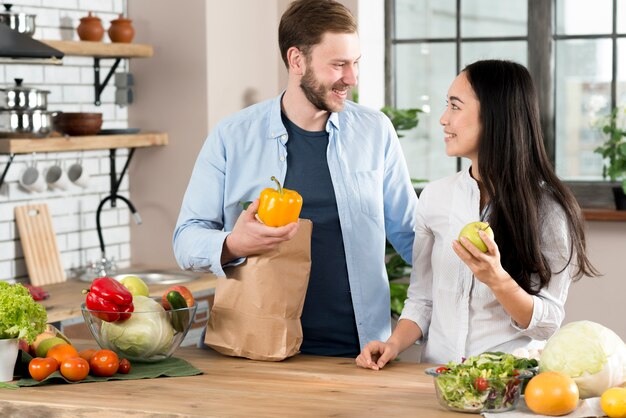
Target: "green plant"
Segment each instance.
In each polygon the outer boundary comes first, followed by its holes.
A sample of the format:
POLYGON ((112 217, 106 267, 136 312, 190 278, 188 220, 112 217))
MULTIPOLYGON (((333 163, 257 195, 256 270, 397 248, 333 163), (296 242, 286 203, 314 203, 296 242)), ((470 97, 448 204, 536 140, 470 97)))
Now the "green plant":
POLYGON ((400 316, 407 296, 409 283, 399 282, 397 280, 407 277, 410 273, 411 266, 403 260, 401 256, 396 251, 391 244, 387 240, 386 245, 386 255, 387 259, 386 264, 386 269, 389 281, 390 291, 390 299, 391 311, 393 315, 400 316))
POLYGON ((624 118, 626 114, 626 108, 622 109, 614 108, 609 116, 601 120, 600 125, 601 131, 607 135, 607 140, 593 151, 600 154, 604 158, 603 173, 604 178, 609 177, 611 181, 620 181, 622 188, 626 194, 626 129, 622 129, 624 118), (622 118, 619 117, 622 113, 622 118))
POLYGON ((415 108, 403 109, 399 109, 389 106, 383 106, 380 110, 389 117, 394 127, 399 138, 403 137, 400 131, 403 131, 411 129, 417 126, 419 121, 418 117, 418 113, 424 112, 420 109, 415 108))

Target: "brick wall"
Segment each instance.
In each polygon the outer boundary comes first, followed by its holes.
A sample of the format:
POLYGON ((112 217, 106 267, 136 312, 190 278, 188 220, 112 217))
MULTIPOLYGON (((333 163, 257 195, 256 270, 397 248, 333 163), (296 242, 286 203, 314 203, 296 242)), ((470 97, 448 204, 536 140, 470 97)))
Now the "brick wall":
MULTIPOLYGON (((95 226, 96 220, 95 212, 99 203, 109 192, 109 151, 87 151, 81 152, 22 154, 16 155, 0 192, 0 280, 27 282, 28 277, 20 240, 14 216, 14 207, 34 203, 48 203, 50 210, 63 265, 69 277, 75 276, 89 261, 99 258, 100 252, 95 226), (29 193, 19 186, 18 179, 22 171, 34 161, 39 169, 43 171, 57 162, 63 164, 66 169, 79 158, 92 178, 86 189, 73 185, 66 191, 49 190, 39 193, 29 193)), ((39 65, 0 65, 0 85, 13 85, 13 78, 23 78, 25 85, 50 90, 48 110, 95 112, 103 112, 103 128, 127 128, 127 109, 114 105, 115 88, 111 81, 102 94, 102 106, 94 106, 93 59, 88 57, 65 57, 63 66, 39 65)), ((84 15, 91 11, 101 18, 106 31, 109 26, 109 22, 125 11, 126 3, 121 0, 15 0, 12 11, 36 14, 36 39, 78 40, 75 29, 84 15)), ((114 258, 121 268, 130 263, 130 213, 122 201, 114 210, 107 203, 101 217, 107 256, 114 258)), ((116 167, 119 175, 128 154, 127 150, 121 148, 117 152, 116 167)), ((101 80, 108 72, 114 60, 102 60, 101 80)), ((120 188, 120 195, 129 196, 128 173, 120 188)), ((8 155, 0 155, 0 172, 4 169, 8 160, 8 155)), ((123 60, 117 71, 124 71, 129 64, 123 60)), ((110 42, 106 34, 103 42, 110 42)))

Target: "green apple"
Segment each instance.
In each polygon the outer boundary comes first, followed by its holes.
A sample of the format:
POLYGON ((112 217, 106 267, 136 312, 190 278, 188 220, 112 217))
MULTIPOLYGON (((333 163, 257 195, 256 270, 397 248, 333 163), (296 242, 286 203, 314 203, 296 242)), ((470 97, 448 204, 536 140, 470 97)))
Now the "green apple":
POLYGON ((133 296, 142 296, 149 297, 149 291, 148 287, 144 281, 140 278, 133 275, 129 275, 124 277, 124 278, 120 280, 121 284, 125 286, 129 290, 133 296))
POLYGON ((57 337, 51 337, 47 338, 40 342, 35 352, 37 357, 46 357, 48 350, 54 346, 61 344, 67 344, 67 341, 61 338, 57 337))
POLYGON ((492 229, 487 222, 483 222, 478 221, 476 222, 472 222, 464 226, 459 235, 458 239, 460 241, 462 237, 466 238, 480 250, 481 252, 486 253, 488 249, 486 245, 480 237, 479 231, 484 231, 490 238, 494 239, 494 234, 492 229))
POLYGON ((30 344, 28 352, 33 356, 36 356, 37 349, 40 343, 47 339, 54 337, 57 337, 63 340, 70 345, 70 340, 58 329, 54 326, 50 324, 47 324, 45 330, 36 337, 34 341, 30 344))

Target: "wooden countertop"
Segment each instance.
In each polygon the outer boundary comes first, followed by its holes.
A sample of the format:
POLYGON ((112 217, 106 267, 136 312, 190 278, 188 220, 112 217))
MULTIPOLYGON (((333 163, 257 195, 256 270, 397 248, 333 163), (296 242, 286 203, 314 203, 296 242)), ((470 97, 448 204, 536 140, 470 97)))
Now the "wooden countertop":
MULTIPOLYGON (((40 303, 46 308, 49 323, 56 322, 68 319, 82 316, 80 308, 86 297, 81 293, 83 289, 88 289, 91 283, 75 280, 71 280, 66 282, 50 285, 42 286, 51 296, 40 303)), ((177 283, 177 285, 184 285, 193 293, 198 293, 207 290, 214 289, 216 285, 216 277, 211 274, 207 274, 202 277, 189 282, 177 283)), ((149 284, 150 296, 161 296, 164 291, 171 285, 159 285, 149 284)))
POLYGON ((16 390, 0 390, 0 416, 15 414, 22 416, 116 417, 131 416, 135 418, 159 415, 171 417, 255 417, 320 416, 348 417, 381 416, 457 417, 461 415, 443 409, 436 400, 432 378, 424 373, 427 364, 396 362, 377 372, 356 367, 353 359, 298 355, 283 362, 263 362, 222 356, 214 351, 195 348, 180 348, 175 355, 187 360, 202 371, 202 375, 187 377, 116 381, 76 384, 59 384, 20 388, 16 390))

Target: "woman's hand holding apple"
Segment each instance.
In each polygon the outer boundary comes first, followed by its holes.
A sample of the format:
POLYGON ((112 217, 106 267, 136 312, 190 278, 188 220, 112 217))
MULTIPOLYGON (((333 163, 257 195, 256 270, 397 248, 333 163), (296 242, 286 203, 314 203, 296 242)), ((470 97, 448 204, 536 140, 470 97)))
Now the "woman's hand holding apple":
POLYGON ((511 276, 503 269, 500 259, 500 255, 497 244, 491 236, 481 230, 477 232, 487 248, 487 252, 483 252, 473 244, 465 237, 461 237, 460 241, 454 240, 452 244, 453 249, 459 257, 470 269, 473 273, 475 277, 493 290, 498 287, 512 280, 511 276))

